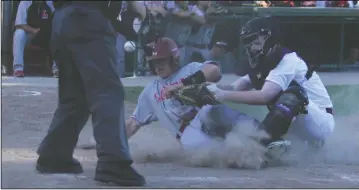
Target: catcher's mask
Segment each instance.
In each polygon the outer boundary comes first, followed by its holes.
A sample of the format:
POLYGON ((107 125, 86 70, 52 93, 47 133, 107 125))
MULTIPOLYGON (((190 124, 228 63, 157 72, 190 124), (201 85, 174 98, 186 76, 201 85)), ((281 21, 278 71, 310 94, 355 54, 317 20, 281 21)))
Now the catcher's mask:
POLYGON ((159 38, 158 40, 147 45, 145 49, 146 57, 146 61, 148 65, 148 66, 154 74, 159 74, 157 73, 156 72, 156 65, 162 66, 165 64, 169 64, 172 69, 178 66, 178 62, 179 52, 177 44, 172 40, 168 38, 159 38))
POLYGON ((255 18, 251 20, 244 25, 240 34, 244 45, 245 54, 248 60, 249 64, 251 68, 256 68, 263 58, 268 55, 277 43, 279 42, 278 37, 278 26, 274 22, 273 18, 269 17, 262 17, 258 18, 255 18))

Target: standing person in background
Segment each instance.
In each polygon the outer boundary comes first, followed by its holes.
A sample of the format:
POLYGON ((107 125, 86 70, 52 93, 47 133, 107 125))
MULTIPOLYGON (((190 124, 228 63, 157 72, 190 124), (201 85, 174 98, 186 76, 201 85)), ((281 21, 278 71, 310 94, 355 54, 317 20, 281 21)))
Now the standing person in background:
MULTIPOLYGON (((14 59, 13 61, 14 77, 24 77, 24 51, 27 44, 31 43, 39 46, 45 50, 45 51, 49 51, 49 45, 51 29, 52 12, 54 11, 53 1, 21 1, 18 7, 15 22, 15 30, 13 40, 13 55, 14 59)), ((53 74, 56 78, 58 75, 58 70, 57 66, 55 62, 53 62, 53 66, 52 68, 53 74)))
POLYGON ((349 52, 349 55, 345 62, 347 64, 359 65, 359 49, 355 48, 351 48, 349 52))
POLYGON ((126 55, 124 49, 124 45, 126 41, 126 37, 120 33, 118 33, 117 36, 116 42, 117 56, 117 60, 118 62, 117 67, 116 71, 117 69, 120 78, 126 77, 125 76, 125 57, 126 55))
POLYGON ((133 161, 130 155, 127 139, 124 120, 124 89, 116 69, 117 62, 116 57, 116 34, 112 22, 116 22, 121 7, 117 1, 61 1, 53 19, 51 42, 53 56, 58 62, 60 67, 59 86, 59 102, 47 134, 41 143, 37 151, 39 155, 35 169, 41 173, 68 173, 77 174, 83 172, 82 166, 73 156, 74 149, 77 143, 80 132, 91 114, 98 158, 95 175, 95 180, 101 182, 110 182, 122 186, 141 186, 145 185, 145 179, 131 166, 133 161))

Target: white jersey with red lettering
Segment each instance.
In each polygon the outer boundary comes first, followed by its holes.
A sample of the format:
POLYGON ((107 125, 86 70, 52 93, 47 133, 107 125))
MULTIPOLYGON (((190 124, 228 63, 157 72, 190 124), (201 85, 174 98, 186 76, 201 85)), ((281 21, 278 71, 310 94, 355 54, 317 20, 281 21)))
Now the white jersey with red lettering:
MULTIPOLYGON (((192 106, 182 105, 177 99, 165 99, 163 91, 165 86, 168 85, 178 83, 183 79, 200 70, 206 63, 193 62, 181 68, 175 73, 165 79, 159 78, 148 84, 141 93, 138 99, 138 103, 132 117, 134 119, 142 126, 147 125, 155 121, 159 121, 161 126, 166 128, 175 138, 179 132, 182 120, 193 110, 200 111, 198 108, 192 106)), ((186 128, 183 134, 179 134, 181 137, 180 141, 182 145, 193 145, 197 142, 205 143, 210 138, 200 130, 200 122, 198 117, 196 116, 186 128), (186 137, 183 136, 186 132, 186 137)))
POLYGON ((137 106, 132 116, 141 126, 146 125, 154 121, 160 121, 161 125, 165 127, 175 136, 180 128, 181 121, 185 115, 189 112, 195 108, 191 106, 182 105, 178 100, 172 99, 166 99, 163 92, 165 86, 177 83, 183 79, 194 73, 202 68, 203 64, 201 63, 193 62, 181 68, 175 73, 169 77, 165 79, 160 78, 160 77, 147 85, 142 92, 139 97, 137 106))

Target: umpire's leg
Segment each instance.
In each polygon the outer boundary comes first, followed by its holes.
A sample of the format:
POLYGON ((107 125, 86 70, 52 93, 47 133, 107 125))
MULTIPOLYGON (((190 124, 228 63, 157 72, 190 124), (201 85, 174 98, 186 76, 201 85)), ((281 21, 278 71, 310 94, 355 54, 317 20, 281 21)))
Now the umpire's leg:
MULTIPOLYGON (((79 163, 72 159, 73 152, 78 140, 79 133, 88 120, 89 114, 83 86, 82 87, 80 75, 72 65, 71 60, 59 60, 59 98, 58 107, 55 112, 48 132, 37 151, 40 157, 39 158, 37 168, 40 172, 47 173, 81 173, 82 169, 79 163)), ((62 54, 63 58, 68 57, 68 55, 62 54)))
POLYGON ((60 31, 62 23, 62 20, 65 16, 63 10, 59 9, 55 14, 53 21, 52 35, 51 42, 54 55, 59 67, 59 78, 58 97, 59 95, 58 107, 55 112, 49 129, 47 134, 41 143, 37 151, 39 155, 36 168, 41 173, 82 173, 82 168, 79 162, 72 158, 73 152, 78 139, 79 133, 87 121, 90 113, 88 107, 85 94, 85 90, 83 86, 81 77, 75 64, 72 59, 72 54, 67 50, 64 42, 60 36, 60 31))
MULTIPOLYGON (((97 149, 98 161, 95 178, 97 181, 114 182, 120 185, 143 185, 145 179, 138 174, 131 166, 132 162, 129 152, 124 123, 124 90, 121 82, 115 70, 116 66, 116 38, 115 33, 110 23, 96 6, 85 4, 90 2, 85 1, 73 3, 60 10, 59 14, 63 13, 65 15, 61 22, 61 30, 60 35, 62 39, 66 41, 64 49, 69 52, 69 56, 72 61, 75 68, 80 73, 87 104, 92 116, 92 121, 94 129, 94 136, 97 143, 97 149)), ((77 138, 81 130, 78 129, 77 138)))
MULTIPOLYGON (((98 162, 95 176, 95 180, 103 182, 113 182, 120 185, 144 185, 144 178, 141 176, 131 167, 132 161, 129 151, 128 143, 126 134, 124 114, 124 89, 116 70, 116 58, 117 54, 116 45, 116 35, 105 35, 101 38, 97 38, 87 43, 72 44, 67 47, 72 52, 74 61, 79 69, 82 78, 86 93, 86 97, 92 117, 92 121, 94 129, 94 136, 97 143, 97 148, 98 162)), ((96 19, 89 19, 93 22, 90 24, 96 24, 96 19)), ((102 23, 107 20, 101 20, 102 23)))

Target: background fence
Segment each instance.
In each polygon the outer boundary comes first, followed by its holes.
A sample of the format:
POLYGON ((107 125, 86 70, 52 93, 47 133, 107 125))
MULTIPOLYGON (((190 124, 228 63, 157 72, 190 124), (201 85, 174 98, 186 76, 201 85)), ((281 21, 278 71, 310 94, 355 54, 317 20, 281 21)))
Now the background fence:
MULTIPOLYGON (((359 48, 359 10, 346 8, 319 8, 273 7, 269 8, 249 7, 227 7, 235 14, 231 15, 215 16, 211 17, 208 23, 202 26, 197 26, 184 21, 174 20, 168 24, 165 36, 173 39, 178 43, 181 48, 181 65, 189 63, 192 53, 196 51, 204 54, 208 53, 209 44, 216 38, 216 35, 232 35, 234 40, 238 40, 238 47, 233 53, 229 53, 220 61, 224 72, 229 73, 235 72, 240 75, 246 72, 247 66, 242 62, 243 54, 243 47, 236 35, 230 32, 234 28, 240 29, 242 25, 250 19, 257 16, 271 15, 277 17, 280 21, 284 43, 291 48, 300 53, 303 58, 311 64, 317 66, 319 70, 331 70, 352 69, 359 68, 358 65, 349 65, 344 62, 348 56, 350 48, 359 48)), ((139 57, 137 66, 141 67, 136 74, 141 75, 145 73, 145 63, 140 63, 143 59, 139 57)))
MULTIPOLYGON (((209 20, 207 24, 200 26, 188 22, 176 20, 171 21, 167 26, 165 36, 172 38, 181 46, 181 64, 188 64, 194 51, 200 52, 205 55, 209 53, 209 44, 219 35, 231 35, 238 45, 233 53, 229 53, 220 61, 224 72, 241 74, 245 72, 248 67, 242 62, 243 54, 243 48, 237 34, 229 31, 235 29, 239 30, 244 23, 250 19, 257 16, 270 15, 278 17, 284 30, 283 37, 287 45, 298 52, 311 64, 319 66, 319 69, 326 70, 354 69, 359 66, 345 64, 345 60, 348 56, 350 48, 355 48, 359 49, 359 10, 348 8, 321 8, 289 7, 271 7, 267 8, 255 7, 240 7, 232 6, 227 8, 234 14, 219 16, 212 16, 209 20)), ((18 2, 14 1, 2 1, 2 33, 1 37, 2 41, 2 65, 6 66, 8 71, 12 66, 12 39, 13 33, 12 24, 15 17, 18 2)), ((143 57, 143 53, 127 53, 125 66, 127 75, 142 75, 146 73, 147 69, 143 57)))

